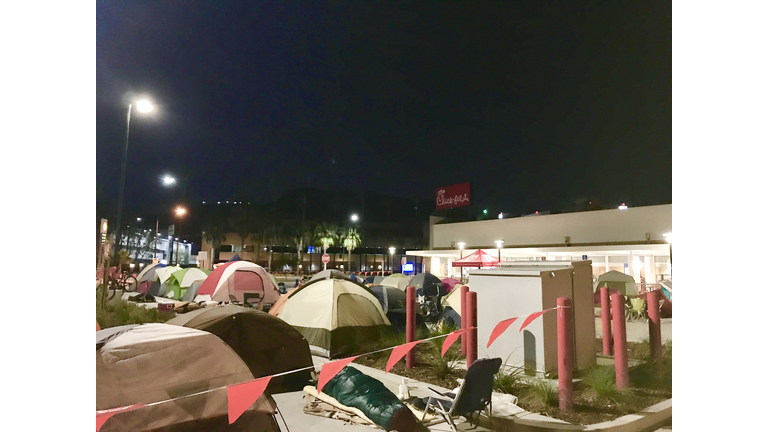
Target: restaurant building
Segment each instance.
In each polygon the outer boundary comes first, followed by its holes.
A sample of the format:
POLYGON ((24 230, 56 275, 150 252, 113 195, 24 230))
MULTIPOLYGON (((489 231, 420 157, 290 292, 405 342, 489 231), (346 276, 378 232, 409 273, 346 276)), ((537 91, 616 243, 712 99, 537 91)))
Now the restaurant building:
POLYGON ((531 215, 523 217, 449 223, 441 217, 431 216, 429 226, 429 248, 425 250, 406 250, 407 257, 422 257, 423 270, 442 278, 462 276, 462 268, 452 267, 453 262, 479 249, 500 259, 501 267, 506 262, 529 261, 559 261, 592 260, 593 279, 611 269, 632 275, 638 283, 654 284, 671 277, 671 262, 672 204, 651 206, 554 214, 531 215))

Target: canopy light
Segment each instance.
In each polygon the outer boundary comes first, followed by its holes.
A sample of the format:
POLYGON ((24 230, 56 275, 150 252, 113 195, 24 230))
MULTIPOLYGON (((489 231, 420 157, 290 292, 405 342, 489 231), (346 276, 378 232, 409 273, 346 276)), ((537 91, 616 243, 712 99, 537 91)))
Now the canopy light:
POLYGON ((143 99, 145 100, 140 100, 136 102, 136 107, 138 111, 143 112, 151 112, 154 108, 152 104, 147 100, 143 99))

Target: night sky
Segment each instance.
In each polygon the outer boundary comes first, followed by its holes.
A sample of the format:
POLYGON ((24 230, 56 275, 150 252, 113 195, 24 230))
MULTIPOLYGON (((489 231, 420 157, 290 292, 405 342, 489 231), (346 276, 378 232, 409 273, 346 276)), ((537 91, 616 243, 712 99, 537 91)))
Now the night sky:
POLYGON ((186 175, 188 200, 222 200, 240 196, 264 202, 299 187, 378 192, 405 198, 433 196, 436 187, 471 181, 474 204, 515 215, 560 208, 586 196, 610 207, 625 202, 632 206, 672 203, 672 22, 670 1, 335 2, 96 1, 97 89, 97 207, 116 207, 125 134, 126 110, 132 94, 148 94, 158 107, 151 117, 134 113, 131 126, 124 217, 167 205, 171 192, 161 188, 161 174, 186 175))

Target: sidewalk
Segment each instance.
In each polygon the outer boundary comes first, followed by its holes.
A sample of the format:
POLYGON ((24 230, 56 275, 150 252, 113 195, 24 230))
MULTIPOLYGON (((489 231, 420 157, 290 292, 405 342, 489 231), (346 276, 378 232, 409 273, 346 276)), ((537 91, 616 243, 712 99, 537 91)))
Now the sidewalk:
MULTIPOLYGON (((301 391, 272 395, 275 400, 290 431, 322 432, 327 431, 369 432, 382 429, 353 425, 345 425, 341 420, 328 419, 303 412, 304 401, 303 397, 305 393, 301 391)), ((394 394, 398 394, 398 387, 401 381, 401 377, 397 375, 354 363, 348 365, 382 382, 394 394)), ((446 392, 452 390, 443 388, 435 385, 409 380, 409 391, 412 396, 423 397, 434 395, 426 386, 432 387, 436 390, 446 392)), ((488 432, 492 430, 480 426, 471 429, 469 425, 462 416, 459 420, 455 420, 459 431, 470 430, 481 432, 488 432)), ((452 431, 446 421, 429 427, 429 431, 442 432, 452 431)), ((319 366, 330 361, 321 357, 313 356, 314 365, 319 366)), ((282 431, 287 432, 282 418, 277 417, 282 431)))

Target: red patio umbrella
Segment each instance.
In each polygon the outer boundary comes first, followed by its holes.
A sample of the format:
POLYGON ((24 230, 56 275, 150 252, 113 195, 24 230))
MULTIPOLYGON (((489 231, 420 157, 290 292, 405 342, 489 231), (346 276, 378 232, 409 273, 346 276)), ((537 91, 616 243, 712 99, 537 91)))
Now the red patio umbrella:
POLYGON ((491 255, 486 253, 479 248, 477 251, 459 260, 453 261, 452 266, 455 267, 497 267, 499 264, 499 260, 491 255))

